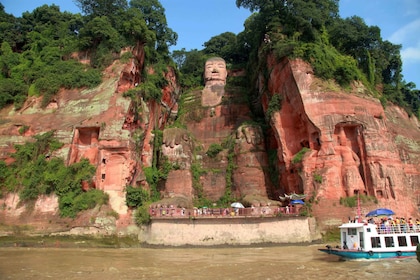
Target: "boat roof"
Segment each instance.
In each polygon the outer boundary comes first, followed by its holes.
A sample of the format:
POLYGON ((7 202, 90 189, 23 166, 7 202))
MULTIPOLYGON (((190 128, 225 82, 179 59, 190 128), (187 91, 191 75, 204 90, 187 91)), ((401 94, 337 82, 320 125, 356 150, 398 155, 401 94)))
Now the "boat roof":
POLYGON ((364 223, 360 223, 356 222, 357 223, 347 223, 343 224, 340 226, 338 227, 341 228, 359 228, 364 226, 365 225, 364 223))

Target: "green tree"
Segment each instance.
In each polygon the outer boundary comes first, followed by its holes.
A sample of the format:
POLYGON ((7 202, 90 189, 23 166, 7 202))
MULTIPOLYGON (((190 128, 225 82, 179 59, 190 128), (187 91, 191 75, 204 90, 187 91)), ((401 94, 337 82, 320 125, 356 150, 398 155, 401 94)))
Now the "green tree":
POLYGON ((93 49, 97 48, 101 44, 108 46, 110 50, 119 51, 120 47, 119 42, 119 35, 117 31, 112 25, 108 17, 106 16, 100 16, 94 18, 85 25, 80 31, 80 42, 82 49, 93 49))
POLYGON ((239 7, 247 8, 253 11, 258 11, 261 15, 260 22, 264 22, 265 28, 269 27, 271 22, 277 22, 282 29, 282 33, 288 36, 291 36, 297 32, 301 34, 301 39, 307 42, 311 41, 315 39, 319 30, 333 20, 338 17, 338 0, 237 0, 235 4, 239 7))
POLYGON ((149 30, 144 19, 140 10, 133 8, 129 8, 126 13, 126 16, 122 22, 121 31, 124 36, 129 44, 134 45, 138 42, 144 43, 148 43, 148 44, 156 42, 156 35, 153 31, 149 30))
POLYGON ((203 52, 210 56, 219 56, 225 59, 229 63, 233 62, 234 56, 234 52, 237 42, 235 33, 229 32, 225 32, 217 36, 212 37, 209 41, 205 42, 203 52))
POLYGON ((75 3, 84 14, 93 17, 111 16, 119 10, 124 10, 128 8, 127 1, 125 0, 74 0, 75 3))
POLYGON ((168 47, 176 44, 178 37, 177 33, 176 33, 170 28, 168 26, 165 14, 165 10, 158 0, 131 0, 130 5, 131 7, 139 9, 142 13, 144 19, 149 29, 155 32, 156 34, 157 45, 156 48, 159 53, 168 53, 168 47))
POLYGON ((22 32, 19 32, 19 20, 12 15, 11 14, 7 14, 4 9, 4 7, 0 2, 0 43, 7 42, 12 48, 12 49, 16 50, 23 40, 22 32))
POLYGON ((15 104, 15 109, 20 109, 26 99, 28 87, 20 80, 12 79, 0 79, 0 92, 1 90, 0 99, 0 109, 10 104, 15 104))
POLYGON ((118 52, 121 50, 123 39, 122 41, 118 31, 113 27, 111 22, 107 16, 99 16, 101 17, 96 17, 87 23, 84 27, 80 29, 80 47, 85 50, 90 50, 93 52, 91 62, 92 66, 97 67, 103 67, 108 65, 113 61, 112 52, 118 52))
POLYGON ((137 188, 130 186, 126 186, 126 202, 127 206, 132 207, 139 207, 141 206, 150 200, 150 196, 148 192, 145 190, 141 188, 137 188))
POLYGON ((329 26, 330 42, 335 47, 341 52, 352 56, 358 62, 358 66, 366 75, 373 85, 382 82, 381 67, 375 64, 380 61, 375 58, 380 51, 380 47, 382 43, 382 40, 380 36, 380 29, 375 26, 368 27, 362 18, 355 16, 348 18, 335 20, 334 23, 329 26))
POLYGON ((209 56, 202 51, 195 49, 188 51, 181 49, 182 50, 173 51, 172 56, 178 66, 181 73, 179 78, 181 86, 185 89, 196 87, 204 84, 203 76, 205 63, 209 56))
POLYGON ((12 68, 20 64, 19 57, 19 55, 13 52, 11 48, 9 43, 7 41, 3 41, 1 45, 0 54, 0 73, 2 77, 7 78, 11 78, 11 76, 12 68))
POLYGON ((417 118, 420 118, 420 90, 416 89, 416 85, 412 82, 408 82, 410 83, 403 83, 402 89, 402 93, 404 97, 404 100, 407 104, 408 108, 410 108, 411 112, 415 114, 417 118))

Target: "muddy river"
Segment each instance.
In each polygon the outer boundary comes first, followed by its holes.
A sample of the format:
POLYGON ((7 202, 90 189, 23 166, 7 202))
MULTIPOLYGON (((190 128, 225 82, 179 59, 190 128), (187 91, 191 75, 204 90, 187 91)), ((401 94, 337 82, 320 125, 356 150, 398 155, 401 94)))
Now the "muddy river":
POLYGON ((414 258, 396 260, 366 261, 340 261, 337 257, 317 251, 323 245, 311 245, 309 246, 281 246, 234 248, 160 248, 96 249, 58 248, 0 248, 0 279, 104 279, 217 279, 366 279, 420 279, 420 263, 414 258))

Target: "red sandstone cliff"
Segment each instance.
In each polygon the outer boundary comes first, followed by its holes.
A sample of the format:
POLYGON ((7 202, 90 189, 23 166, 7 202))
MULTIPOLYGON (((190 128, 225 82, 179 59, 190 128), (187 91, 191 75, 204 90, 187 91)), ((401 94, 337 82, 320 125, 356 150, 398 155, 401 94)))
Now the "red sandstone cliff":
POLYGON ((163 95, 161 103, 153 102, 138 104, 142 109, 139 116, 134 117, 135 108, 130 99, 122 96, 123 92, 138 85, 144 62, 144 52, 142 44, 130 50, 134 56, 128 63, 122 64, 117 61, 106 69, 103 83, 96 88, 89 90, 61 91, 46 109, 40 108, 40 99, 30 98, 20 112, 10 108, 1 111, 0 138, 0 159, 9 161, 13 145, 31 140, 31 136, 56 129, 56 136, 65 146, 55 156, 62 156, 69 165, 86 157, 96 168, 96 176, 92 187, 102 190, 109 195, 109 207, 88 211, 75 220, 58 218, 58 200, 54 197, 41 198, 33 210, 20 203, 17 194, 9 194, 0 199, 0 203, 5 206, 0 210, 0 224, 33 224, 34 230, 39 229, 44 231, 65 230, 76 227, 102 227, 104 223, 94 220, 111 214, 111 223, 114 228, 125 229, 132 224, 132 213, 125 204, 125 186, 132 184, 148 187, 141 168, 151 165, 153 152, 151 147, 152 131, 157 127, 163 127, 167 120, 177 113, 178 88, 175 82, 175 75, 173 69, 168 69, 166 76, 168 84, 162 91, 163 95), (144 141, 141 145, 141 155, 137 154, 137 148, 133 138, 135 129, 141 129, 144 134, 144 141), (24 135, 20 135, 18 131, 21 126, 30 127, 24 135), (115 221, 112 212, 116 212, 119 218, 115 221))
MULTIPOLYGON (((279 61, 270 56, 266 64, 271 74, 266 82, 261 76, 260 93, 264 110, 268 109, 269 101, 275 93, 282 97, 281 110, 273 114, 270 125, 269 138, 264 140, 261 128, 250 123, 253 118, 246 100, 242 99, 244 89, 226 88, 221 103, 203 107, 199 101, 205 91, 190 92, 189 104, 194 104, 185 116, 186 129, 165 129, 162 152, 169 160, 177 162, 182 168, 171 171, 161 190, 162 198, 183 197, 185 205, 190 205, 197 192, 193 182, 191 164, 198 164, 204 171, 198 180, 204 196, 215 201, 225 195, 229 152, 226 148, 215 157, 210 157, 205 153, 212 144, 221 144, 229 138, 233 139, 234 167, 231 190, 236 197, 246 199, 250 204, 259 205, 279 203, 277 196, 294 192, 306 194, 312 201, 313 215, 324 225, 340 223, 342 219, 356 214, 355 209, 339 205, 340 198, 351 196, 358 192, 377 198, 379 204, 363 204, 362 213, 375 207, 384 206, 394 209, 398 215, 418 217, 420 170, 420 135, 418 119, 408 117, 400 108, 389 106, 384 110, 379 101, 366 93, 361 85, 355 84, 351 93, 315 78, 311 67, 300 60, 290 61, 286 59, 279 61), (268 175, 269 166, 267 149, 277 149, 278 185, 274 185, 268 175), (304 147, 310 149, 301 162, 293 163, 292 158, 304 147)), ((122 93, 138 84, 144 60, 144 53, 141 45, 131 50, 135 57, 126 64, 115 63, 106 70, 106 78, 100 86, 92 90, 60 92, 53 103, 45 110, 41 109, 37 99, 30 99, 21 111, 10 109, 1 111, 0 136, 0 154, 2 159, 7 159, 14 143, 23 143, 32 135, 56 129, 58 138, 66 145, 57 155, 72 163, 86 156, 97 168, 94 186, 108 193, 110 197, 109 209, 119 213, 119 218, 113 225, 122 230, 132 224, 132 214, 125 204, 125 185, 130 184, 148 188, 142 168, 151 165, 153 153, 153 129, 163 129, 168 120, 177 114, 179 93, 174 72, 169 69, 166 77, 169 83, 163 90, 162 102, 142 102, 139 116, 135 116, 135 108, 129 99, 122 97, 122 93), (133 142, 133 132, 140 129, 144 136, 141 144, 133 142), (30 128, 23 136, 18 133, 19 127, 26 125, 30 128)), ((39 229, 52 228, 66 228, 80 226, 92 226, 92 216, 106 216, 103 210, 95 209, 75 220, 63 222, 57 215, 57 200, 53 197, 40 199, 31 212, 18 202, 17 196, 10 194, 0 200, 4 206, 0 211, 0 223, 35 223, 39 229), (51 225, 52 216, 55 224, 51 225)))
MULTIPOLYGON (((330 219, 340 219, 357 214, 355 209, 340 208, 339 199, 359 193, 378 198, 378 205, 369 204, 363 205, 362 214, 376 207, 388 207, 394 209, 397 215, 409 217, 419 217, 418 207, 420 191, 418 187, 420 182, 419 148, 420 132, 417 118, 410 118, 403 110, 391 105, 384 109, 378 100, 369 96, 361 85, 354 84, 352 92, 348 92, 321 81, 314 76, 310 65, 300 60, 290 61, 286 59, 279 62, 269 57, 267 63, 271 73, 268 81, 268 89, 262 93, 268 101, 274 93, 282 96, 281 110, 273 115, 271 125, 277 147, 281 184, 285 192, 305 193, 314 199, 313 212, 318 219, 328 223, 330 219), (311 149, 305 156, 301 163, 293 164, 292 159, 304 146, 311 149)), ((265 102, 265 109, 269 103, 265 102)))

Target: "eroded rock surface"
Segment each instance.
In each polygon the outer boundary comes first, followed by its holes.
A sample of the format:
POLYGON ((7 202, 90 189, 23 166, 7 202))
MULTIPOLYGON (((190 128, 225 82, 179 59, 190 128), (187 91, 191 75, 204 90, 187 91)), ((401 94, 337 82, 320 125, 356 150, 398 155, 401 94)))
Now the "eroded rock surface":
MULTIPOLYGON (((420 133, 419 128, 402 110, 393 116, 407 129, 399 130, 388 118, 390 108, 385 111, 378 100, 369 96, 360 85, 354 84, 352 93, 336 88, 329 88, 326 84, 315 77, 311 68, 308 64, 300 60, 289 61, 285 59, 279 63, 270 57, 268 61, 268 68, 272 69, 268 83, 267 100, 274 94, 281 94, 281 111, 274 113, 272 124, 273 135, 276 139, 280 170, 280 181, 285 193, 304 193, 315 198, 318 202, 314 207, 315 212, 325 217, 344 214, 333 210, 330 201, 338 203, 340 198, 352 196, 358 193, 376 197, 379 204, 370 207, 392 207, 400 216, 419 216, 417 208, 420 178, 419 159, 419 147, 420 133), (293 163, 293 157, 304 147, 311 149, 299 163, 293 163), (407 145, 403 140, 398 143, 397 138, 405 139, 413 145, 407 145)), ((268 100, 263 104, 268 108, 268 100)))
MULTIPOLYGON (((224 59, 214 58, 206 64, 204 89, 190 92, 185 106, 190 106, 183 117, 186 129, 164 127, 177 116, 179 92, 175 72, 170 69, 164 74, 168 83, 162 90, 162 100, 135 103, 121 94, 139 85, 144 59, 144 51, 140 45, 132 49, 133 57, 127 64, 116 63, 107 69, 104 82, 95 89, 80 91, 61 91, 46 109, 40 109, 40 99, 30 98, 20 112, 9 108, 0 112, 0 158, 10 163, 14 144, 27 142, 31 136, 54 129, 59 140, 66 145, 55 156, 61 156, 70 164, 86 158, 98 168, 93 183, 82 188, 97 188, 109 193, 111 205, 103 209, 95 209, 74 220, 59 219, 57 197, 42 197, 35 203, 35 210, 31 212, 20 204, 15 194, 6 195, 0 201, 4 206, 0 212, 0 221, 5 224, 26 223, 33 218, 34 225, 41 230, 54 220, 54 229, 92 227, 93 219, 87 216, 103 217, 114 211, 118 214, 114 230, 124 230, 133 224, 132 210, 125 203, 125 186, 131 185, 148 189, 143 167, 151 167, 153 160, 154 128, 163 129, 162 162, 166 160, 175 165, 159 188, 162 198, 157 204, 191 207, 194 199, 200 196, 216 201, 229 192, 251 205, 260 206, 280 204, 279 196, 292 193, 306 194, 307 200, 312 199, 312 213, 324 225, 340 223, 342 219, 355 214, 355 209, 340 205, 340 199, 363 193, 377 199, 378 204, 371 203, 362 208, 362 213, 381 206, 392 208, 400 216, 419 217, 417 206, 420 195, 420 124, 398 107, 388 106, 384 109, 378 100, 370 96, 362 86, 355 83, 352 90, 346 92, 334 85, 317 79, 309 65, 301 60, 276 60, 270 55, 266 63, 270 74, 267 80, 261 74, 259 89, 260 102, 266 114, 273 96, 277 94, 282 108, 272 113, 268 131, 252 121, 252 114, 245 96, 247 89, 239 87, 225 88, 227 76, 224 59), (213 155, 208 152, 213 145, 220 145, 221 151, 213 155), (293 160, 303 148, 309 149, 298 162, 293 160), (29 128, 22 134, 18 131, 24 126, 29 128)), ((242 71, 231 71, 233 76, 242 75, 242 71)))

